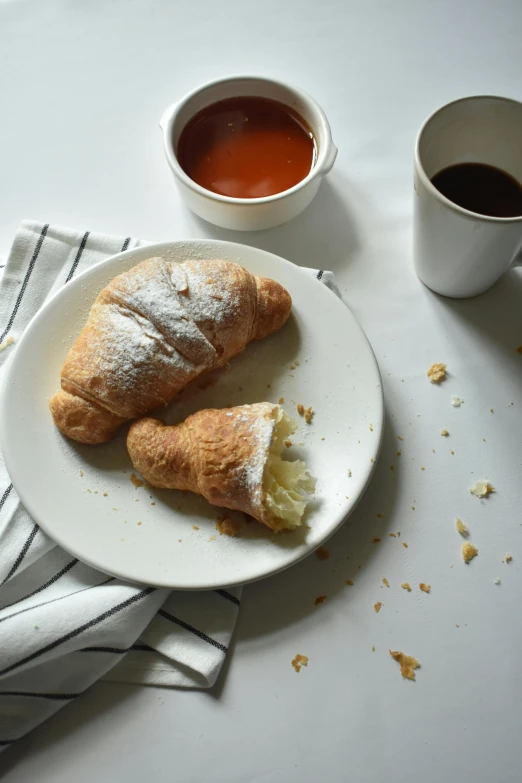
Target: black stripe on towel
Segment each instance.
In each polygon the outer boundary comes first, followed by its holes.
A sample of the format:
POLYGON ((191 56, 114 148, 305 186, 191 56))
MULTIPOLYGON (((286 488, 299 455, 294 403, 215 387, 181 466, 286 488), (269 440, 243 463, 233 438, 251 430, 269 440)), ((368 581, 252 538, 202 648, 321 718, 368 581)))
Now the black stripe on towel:
POLYGON ((321 280, 323 276, 324 272, 324 270, 319 270, 317 276, 316 276, 318 280, 321 280))
POLYGON ((131 239, 131 237, 127 237, 124 242, 122 248, 120 252, 123 252, 127 250, 129 246, 131 239))
POLYGON ((14 485, 10 484, 4 492, 1 498, 0 499, 0 510, 1 510, 14 485))
POLYGON ((44 590, 53 584, 64 575, 79 562, 78 559, 73 559, 56 574, 44 584, 25 596, 10 604, 5 605, 1 609, 2 611, 30 598, 44 590))
POLYGON ((81 694, 78 693, 66 693, 62 694, 58 693, 55 694, 51 693, 38 693, 19 691, 0 691, 0 696, 17 696, 41 698, 53 700, 67 701, 75 698, 81 694))
POLYGON ((22 549, 16 559, 7 575, 1 583, 1 586, 10 579, 15 573, 18 569, 29 549, 31 544, 39 530, 39 527, 36 523, 24 544, 22 549))
POLYGON ((4 331, 0 336, 0 343, 2 342, 10 330, 13 324, 24 295, 28 283, 35 264, 41 249, 45 237, 49 228, 49 224, 45 224, 43 228, 37 243, 27 271, 17 298, 12 312, 7 325, 4 331))
POLYGON ((155 592, 156 588, 149 587, 123 602, 115 606, 93 619, 66 634, 49 644, 1 670, 0 671, 0 676, 8 673, 56 648, 95 626, 152 593, 155 592))
POLYGON ((86 243, 90 233, 88 230, 83 237, 75 258, 72 266, 66 279, 65 283, 69 282, 73 276, 75 272, 80 260, 86 245, 86 243))
POLYGON ((163 610, 159 610, 157 614, 187 630, 208 643, 225 653, 227 653, 227 647, 199 630, 163 610))
POLYGON ((106 647, 100 646, 84 648, 77 652, 94 652, 109 653, 123 655, 130 651, 156 652, 156 650, 148 645, 142 644, 135 644, 130 647, 126 648, 106 647))
POLYGON ((223 589, 216 589, 215 592, 238 606, 240 606, 240 600, 235 596, 229 592, 223 589))

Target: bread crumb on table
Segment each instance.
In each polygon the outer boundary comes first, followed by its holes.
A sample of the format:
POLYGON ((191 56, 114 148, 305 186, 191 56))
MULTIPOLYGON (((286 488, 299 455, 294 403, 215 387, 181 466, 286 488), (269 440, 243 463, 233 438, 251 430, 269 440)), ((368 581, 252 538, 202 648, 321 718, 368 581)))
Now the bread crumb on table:
POLYGON ((196 531, 200 529, 199 526, 195 525, 192 525, 192 529, 196 531))
POLYGON ((79 473, 80 477, 83 477, 84 473, 83 470, 80 470, 79 473))
POLYGON ((241 528, 241 523, 231 519, 229 517, 223 516, 216 521, 215 526, 221 536, 224 534, 230 537, 234 537, 237 536, 241 528))
POLYGON ((403 677, 410 680, 415 680, 415 670, 420 668, 420 662, 412 656, 407 655, 402 652, 389 650, 391 657, 400 664, 400 671, 403 677))
POLYGON ((506 563, 508 563, 512 561, 513 559, 512 555, 508 553, 507 553, 504 558, 506 563))
POLYGON ((486 481, 482 480, 476 482, 469 490, 470 493, 480 498, 488 495, 493 492, 495 492, 495 488, 490 484, 486 481))
POLYGON ((448 430, 444 428, 444 429, 441 430, 440 434, 445 437, 449 436, 449 434, 448 430))
POLYGON ((409 583, 408 582, 404 582, 399 586, 409 592, 411 592, 412 589, 409 583))
POLYGON ((403 441, 404 439, 403 437, 399 436, 397 436, 397 437, 399 441, 403 441))
POLYGON ((316 607, 317 606, 320 605, 326 601, 327 599, 327 595, 321 595, 316 598, 314 603, 316 607))
POLYGON ((316 551, 316 555, 317 559, 322 560, 324 560, 323 561, 328 559, 330 555, 329 550, 322 546, 320 546, 316 551))
POLYGON ((453 395, 451 398, 451 405, 454 407, 460 407, 461 405, 464 401, 460 397, 453 395))
POLYGON ((434 363, 428 370, 426 374, 429 379, 433 383, 441 383, 446 377, 446 365, 443 363, 434 363))
POLYGON ((462 543, 462 556, 465 563, 468 564, 474 557, 478 555, 478 549, 474 545, 469 542, 462 543))
POLYGON ((408 544, 406 542, 402 542, 402 546, 405 548, 408 548, 408 544))
POLYGON ((288 439, 284 441, 286 447, 289 448, 292 446, 292 441, 289 439, 288 439))
POLYGON ((354 584, 352 580, 348 579, 347 581, 346 579, 346 585, 350 586, 354 586, 352 585, 354 584))
POLYGON ((302 666, 307 666, 309 660, 308 656, 297 654, 291 662, 291 664, 295 671, 298 672, 300 671, 302 666))
POLYGON ((429 593, 431 592, 431 585, 430 585, 423 583, 419 583, 419 587, 422 592, 429 593))
POLYGON ((138 488, 143 486, 144 485, 144 481, 138 477, 137 477, 135 473, 133 471, 130 476, 130 480, 135 487, 138 488))
POLYGON ((372 645, 372 652, 375 652, 375 647, 376 646, 372 645))
POLYGON ((382 581, 383 584, 388 588, 390 587, 389 582, 387 578, 383 578, 382 581))
POLYGON ((379 538, 373 538, 372 541, 372 543, 380 543, 381 541, 381 539, 379 538))
POLYGON ((303 405, 302 404, 298 404, 297 407, 297 411, 300 416, 304 416, 305 410, 303 405))
POLYGON ((0 352, 4 351, 5 349, 14 343, 14 339, 13 336, 9 336, 6 340, 1 343, 0 344, 0 352))
POLYGON ((455 521, 455 525, 457 532, 463 536, 467 536, 469 533, 468 527, 462 521, 460 518, 456 517, 455 521))
POLYGON ((390 532, 389 535, 389 537, 396 537, 396 534, 392 532, 390 532))
POLYGON ((279 400, 279 404, 284 404, 285 400, 285 398, 284 397, 280 397, 279 400))
POLYGON ((314 415, 314 412, 312 406, 309 406, 304 412, 304 416, 306 423, 310 424, 314 415))
POLYGON ((379 612, 382 606, 382 603, 380 602, 376 602, 374 605, 374 610, 377 614, 379 612))

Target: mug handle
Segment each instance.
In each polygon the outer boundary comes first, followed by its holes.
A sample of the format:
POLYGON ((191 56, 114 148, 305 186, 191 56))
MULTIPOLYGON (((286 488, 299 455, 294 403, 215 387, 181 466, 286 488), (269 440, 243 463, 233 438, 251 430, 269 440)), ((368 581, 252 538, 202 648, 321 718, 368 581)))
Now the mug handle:
POLYGON ((173 103, 165 109, 159 121, 159 125, 161 130, 165 131, 166 126, 169 120, 177 106, 177 104, 173 103))
POLYGON ((515 255, 514 259, 511 263, 511 268, 520 267, 522 266, 522 246, 521 246, 515 255))

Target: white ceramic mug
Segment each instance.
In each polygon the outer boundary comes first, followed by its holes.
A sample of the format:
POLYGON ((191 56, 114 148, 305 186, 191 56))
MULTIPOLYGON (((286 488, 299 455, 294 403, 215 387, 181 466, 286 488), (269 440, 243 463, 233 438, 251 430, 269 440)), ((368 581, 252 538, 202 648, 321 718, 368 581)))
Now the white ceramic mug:
POLYGON ((472 162, 486 164, 502 169, 522 184, 522 103, 509 99, 491 96, 473 96, 452 102, 435 111, 422 125, 416 140, 414 164, 414 263, 416 272, 424 284, 437 293, 447 296, 461 298, 474 296, 484 292, 511 266, 522 264, 520 251, 522 244, 522 216, 507 218, 492 217, 469 211, 452 202, 438 191, 430 181, 436 173, 451 165, 472 162))

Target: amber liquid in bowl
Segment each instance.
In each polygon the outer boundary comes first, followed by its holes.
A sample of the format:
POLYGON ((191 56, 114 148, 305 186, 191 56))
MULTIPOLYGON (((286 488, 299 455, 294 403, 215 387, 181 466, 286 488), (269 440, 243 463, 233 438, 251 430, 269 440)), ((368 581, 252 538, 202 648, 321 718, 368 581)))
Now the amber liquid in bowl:
POLYGON ((306 178, 315 164, 317 151, 313 134, 302 117, 291 108, 275 100, 252 96, 241 96, 213 103, 196 114, 182 130, 177 147, 177 156, 181 167, 191 179, 205 189, 224 196, 248 199, 270 196, 288 190, 306 178))

